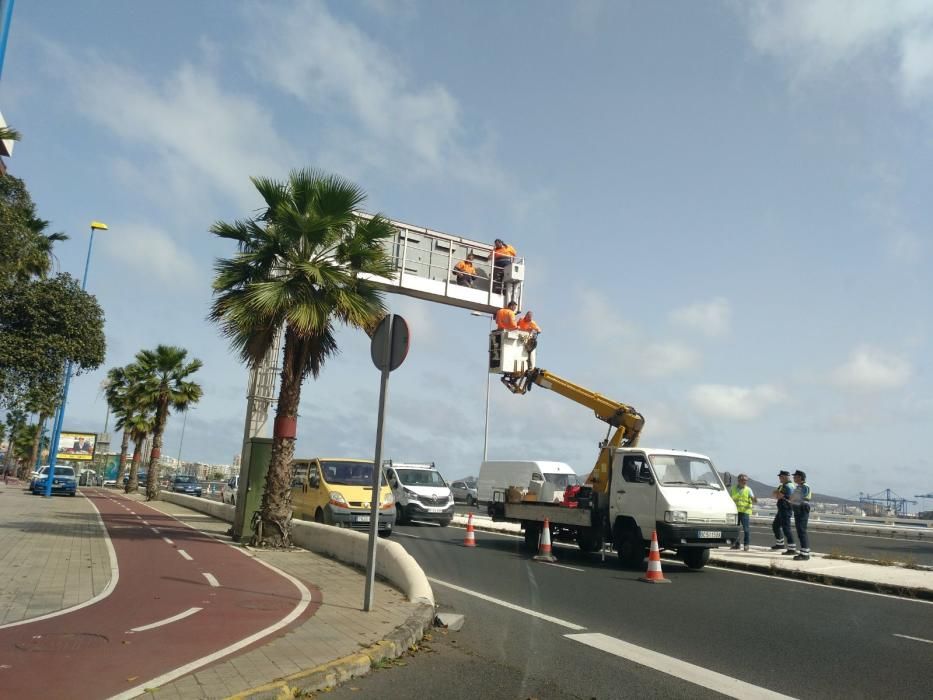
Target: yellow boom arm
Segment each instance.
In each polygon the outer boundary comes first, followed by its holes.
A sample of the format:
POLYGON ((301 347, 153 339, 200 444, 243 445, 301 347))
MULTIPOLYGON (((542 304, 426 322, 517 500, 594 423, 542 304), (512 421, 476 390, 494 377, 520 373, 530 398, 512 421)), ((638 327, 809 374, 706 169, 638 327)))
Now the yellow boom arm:
POLYGON ((593 410, 597 418, 616 428, 610 439, 602 443, 597 461, 586 481, 596 492, 607 493, 609 485, 609 471, 612 455, 612 448, 636 445, 641 431, 644 425, 644 417, 631 406, 611 399, 577 385, 543 369, 537 368, 518 374, 506 374, 501 377, 502 381, 511 392, 517 394, 526 394, 534 384, 555 392, 562 396, 593 410))

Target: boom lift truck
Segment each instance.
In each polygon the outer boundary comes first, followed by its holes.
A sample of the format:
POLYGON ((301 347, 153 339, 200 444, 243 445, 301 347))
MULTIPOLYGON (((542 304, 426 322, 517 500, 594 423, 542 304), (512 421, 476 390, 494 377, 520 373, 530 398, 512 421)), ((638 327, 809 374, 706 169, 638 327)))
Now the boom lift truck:
POLYGON ((598 459, 582 488, 568 490, 560 502, 546 502, 522 492, 524 484, 496 490, 487 511, 494 520, 519 522, 524 530, 526 548, 536 551, 545 519, 549 521, 553 539, 575 541, 583 552, 601 551, 604 542, 610 542, 624 566, 639 567, 646 554, 652 530, 657 530, 660 548, 674 550, 689 568, 700 569, 708 562, 711 548, 733 544, 738 538, 737 511, 710 459, 700 454, 676 450, 639 447, 638 442, 645 418, 631 406, 589 390, 534 365, 534 338, 507 337, 521 332, 495 330, 490 337, 490 372, 501 374, 501 380, 513 394, 525 395, 535 386, 547 389, 590 409, 615 432, 600 442, 598 459))

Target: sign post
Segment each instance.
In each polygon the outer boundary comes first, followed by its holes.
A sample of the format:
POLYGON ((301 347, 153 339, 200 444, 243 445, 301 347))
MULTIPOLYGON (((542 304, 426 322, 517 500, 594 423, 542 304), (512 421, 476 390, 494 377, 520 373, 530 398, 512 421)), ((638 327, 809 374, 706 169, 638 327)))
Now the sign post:
POLYGON ((363 611, 372 611, 374 594, 374 583, 379 521, 383 433, 389 374, 401 365, 408 353, 410 336, 407 324, 401 316, 388 314, 381 322, 373 335, 371 342, 371 356, 376 368, 381 371, 381 376, 372 486, 370 525, 363 611))

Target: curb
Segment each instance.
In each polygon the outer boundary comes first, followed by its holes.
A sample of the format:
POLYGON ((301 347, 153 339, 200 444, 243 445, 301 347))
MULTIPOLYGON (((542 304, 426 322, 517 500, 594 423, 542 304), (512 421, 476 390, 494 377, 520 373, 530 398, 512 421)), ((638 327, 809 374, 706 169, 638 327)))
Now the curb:
POLYGON ((296 697, 299 692, 317 692, 333 687, 350 679, 369 674, 375 665, 386 659, 397 659, 420 642, 433 623, 435 616, 434 606, 422 602, 411 616, 384 639, 366 648, 359 653, 350 655, 307 670, 298 672, 266 684, 229 696, 226 700, 284 700, 296 697))
POLYGON ((774 566, 767 566, 746 562, 738 562, 713 558, 709 564, 722 568, 727 568, 765 574, 779 578, 790 578, 823 585, 893 595, 900 597, 922 600, 933 601, 933 590, 910 586, 901 586, 896 584, 873 582, 836 575, 825 574, 795 569, 786 569, 774 566))

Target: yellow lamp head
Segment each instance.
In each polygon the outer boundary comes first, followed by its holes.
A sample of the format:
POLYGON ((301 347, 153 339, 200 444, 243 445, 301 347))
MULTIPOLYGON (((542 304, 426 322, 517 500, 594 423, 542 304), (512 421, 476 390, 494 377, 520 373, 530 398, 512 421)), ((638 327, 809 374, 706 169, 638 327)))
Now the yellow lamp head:
POLYGON ((93 230, 108 230, 108 226, 105 223, 97 221, 92 221, 89 227, 93 230))

